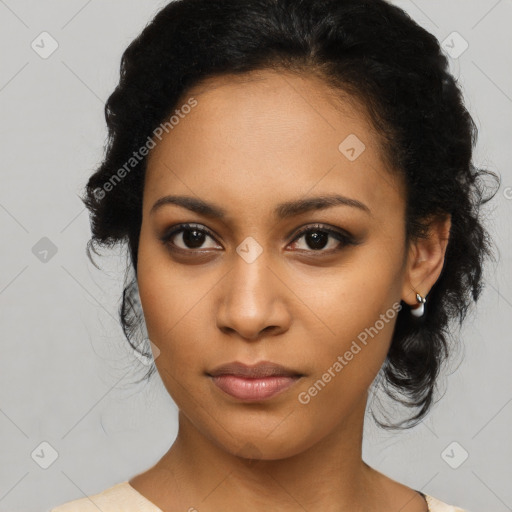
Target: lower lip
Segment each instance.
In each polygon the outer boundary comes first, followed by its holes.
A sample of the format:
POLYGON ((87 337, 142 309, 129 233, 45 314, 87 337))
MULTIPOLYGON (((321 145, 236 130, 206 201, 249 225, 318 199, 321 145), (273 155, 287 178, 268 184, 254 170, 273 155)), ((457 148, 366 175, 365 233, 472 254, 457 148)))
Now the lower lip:
POLYGON ((237 399, 245 401, 258 401, 268 399, 275 396, 292 386, 300 377, 277 376, 262 378, 246 378, 229 375, 222 375, 211 378, 214 384, 226 393, 237 399))

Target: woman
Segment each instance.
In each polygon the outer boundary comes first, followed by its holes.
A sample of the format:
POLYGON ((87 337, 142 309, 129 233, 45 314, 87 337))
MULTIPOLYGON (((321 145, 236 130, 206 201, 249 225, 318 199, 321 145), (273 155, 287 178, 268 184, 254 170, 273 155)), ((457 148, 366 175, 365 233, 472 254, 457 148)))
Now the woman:
POLYGON ((179 410, 179 433, 172 447, 152 468, 98 494, 56 507, 53 512, 100 510, 175 511, 352 511, 451 512, 463 510, 395 481, 364 463, 361 452, 363 427, 371 385, 380 383, 390 396, 414 409, 410 419, 383 427, 407 428, 423 420, 432 405, 438 373, 449 352, 449 321, 464 319, 468 306, 480 296, 484 258, 492 255, 490 239, 478 215, 483 199, 479 171, 471 162, 476 130, 436 39, 399 9, 381 0, 178 0, 164 7, 123 54, 120 83, 105 105, 110 138, 104 162, 88 181, 84 202, 91 212, 93 242, 109 246, 127 240, 135 277, 125 289, 121 318, 128 339, 138 351, 132 335, 145 320, 155 362, 147 376, 157 370, 179 410))

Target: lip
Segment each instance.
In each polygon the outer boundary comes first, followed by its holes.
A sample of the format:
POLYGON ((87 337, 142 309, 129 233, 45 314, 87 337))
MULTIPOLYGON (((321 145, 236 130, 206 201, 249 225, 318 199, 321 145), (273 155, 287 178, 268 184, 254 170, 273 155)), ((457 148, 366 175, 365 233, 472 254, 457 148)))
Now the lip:
POLYGON ((254 378, 252 379, 271 377, 290 377, 301 376, 300 372, 288 368, 278 364, 267 361, 263 361, 250 365, 245 364, 237 361, 234 361, 217 367, 208 373, 209 376, 215 377, 223 375, 230 375, 245 378, 254 378))
POLYGON ((303 375, 296 371, 275 363, 267 361, 263 361, 250 366, 240 362, 233 362, 220 366, 209 372, 207 374, 218 388, 229 395, 239 400, 246 401, 260 401, 269 399, 283 392, 297 382, 303 375))

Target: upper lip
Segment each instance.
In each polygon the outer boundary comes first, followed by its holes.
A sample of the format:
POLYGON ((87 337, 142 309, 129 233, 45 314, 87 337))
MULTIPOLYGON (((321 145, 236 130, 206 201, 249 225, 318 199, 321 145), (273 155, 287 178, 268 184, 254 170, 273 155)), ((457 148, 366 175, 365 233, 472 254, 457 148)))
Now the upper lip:
POLYGON ((278 364, 267 361, 262 361, 252 365, 247 365, 241 362, 235 361, 217 367, 208 373, 209 376, 231 375, 239 377, 252 378, 262 378, 274 376, 280 376, 297 377, 303 375, 298 372, 278 364))

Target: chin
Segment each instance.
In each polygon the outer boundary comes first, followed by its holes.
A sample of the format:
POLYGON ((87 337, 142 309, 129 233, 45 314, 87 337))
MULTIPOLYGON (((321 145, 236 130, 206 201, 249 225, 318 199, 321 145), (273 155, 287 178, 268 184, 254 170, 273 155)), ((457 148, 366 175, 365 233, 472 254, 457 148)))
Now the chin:
POLYGON ((228 434, 221 439, 216 438, 216 444, 224 451, 248 461, 272 461, 286 459, 300 454, 307 450, 320 440, 315 438, 310 434, 303 432, 291 432, 283 429, 278 432, 272 433, 272 429, 265 429, 260 432, 253 432, 243 431, 243 436, 241 435, 236 439, 228 434))

